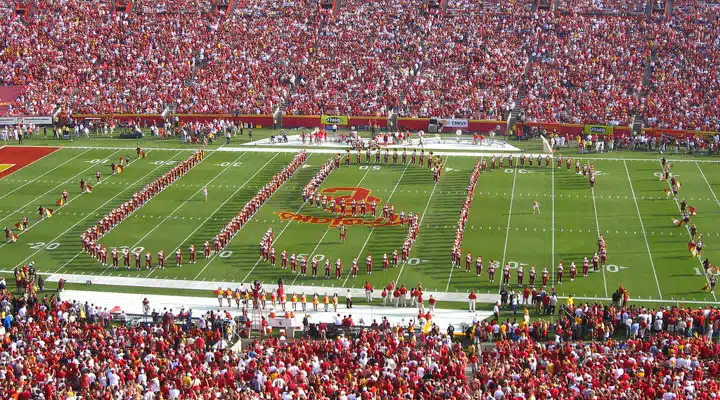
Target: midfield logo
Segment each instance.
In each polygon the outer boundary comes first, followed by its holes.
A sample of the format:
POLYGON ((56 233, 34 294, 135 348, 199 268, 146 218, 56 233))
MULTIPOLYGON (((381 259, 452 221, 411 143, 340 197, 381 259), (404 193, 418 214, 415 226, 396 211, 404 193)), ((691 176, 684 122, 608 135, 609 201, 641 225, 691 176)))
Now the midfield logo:
POLYGON ((369 203, 376 202, 378 206, 378 212, 382 214, 382 208, 381 199, 372 195, 369 189, 357 187, 335 187, 323 189, 321 193, 327 197, 329 203, 333 198, 338 204, 345 199, 346 207, 345 215, 340 215, 333 217, 317 217, 310 215, 297 214, 292 212, 275 212, 283 221, 288 220, 302 223, 328 225, 333 228, 338 227, 341 223, 346 226, 355 225, 363 225, 373 227, 386 227, 400 225, 400 216, 397 214, 392 218, 375 217, 371 219, 365 219, 361 217, 353 217, 351 214, 351 204, 354 199, 358 205, 357 208, 359 212, 359 202, 366 201, 368 214, 370 211, 369 203))

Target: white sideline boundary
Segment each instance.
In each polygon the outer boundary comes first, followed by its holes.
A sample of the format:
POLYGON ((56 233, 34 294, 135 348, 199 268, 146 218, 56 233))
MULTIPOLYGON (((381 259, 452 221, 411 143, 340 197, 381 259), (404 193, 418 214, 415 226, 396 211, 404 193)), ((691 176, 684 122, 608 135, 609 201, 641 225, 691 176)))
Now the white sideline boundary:
MULTIPOLYGON (((188 290, 200 290, 207 291, 209 297, 216 301, 214 291, 219 287, 228 288, 237 288, 252 284, 252 282, 220 281, 207 281, 126 277, 73 274, 41 273, 40 275, 47 276, 45 281, 56 283, 62 278, 68 283, 85 284, 90 281, 92 285, 104 285, 143 288, 161 288, 171 290, 177 290, 181 293, 188 290)), ((682 297, 668 299, 634 298, 630 299, 631 304, 635 302, 664 304, 687 304, 720 305, 717 301, 711 302, 682 297)), ((426 291, 439 301, 467 302, 467 292, 446 292, 436 291, 430 287, 426 287, 426 291)), ((329 292, 336 289, 323 286, 285 285, 286 293, 304 293, 308 294, 329 292)), ((479 293, 477 301, 481 303, 496 303, 500 298, 499 294, 479 293)), ((365 298, 364 288, 348 288, 354 298, 359 300, 365 298)), ((576 300, 592 302, 597 301, 611 301, 611 298, 599 297, 572 297, 576 300)), ((263 287, 267 290, 277 289, 277 285, 264 283, 263 287)), ((12 270, 0 270, 0 274, 8 275, 13 274, 12 270)), ((373 299, 380 299, 379 291, 373 292, 373 299)), ((558 296, 562 299, 568 298, 565 296, 558 296)), ((85 293, 93 293, 90 291, 81 291, 85 293)))

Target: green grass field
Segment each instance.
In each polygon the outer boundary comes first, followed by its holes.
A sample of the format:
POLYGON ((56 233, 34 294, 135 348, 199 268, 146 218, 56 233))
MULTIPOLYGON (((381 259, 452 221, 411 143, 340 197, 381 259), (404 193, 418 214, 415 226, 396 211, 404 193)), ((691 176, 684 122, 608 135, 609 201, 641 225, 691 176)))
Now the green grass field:
MULTIPOLYGON (((100 240, 110 248, 124 246, 168 253, 166 270, 113 270, 80 252, 80 234, 115 206, 129 199, 133 193, 191 154, 192 149, 171 141, 144 139, 149 157, 133 162, 122 175, 110 176, 109 163, 126 154, 134 155, 135 143, 106 139, 73 143, 94 148, 66 146, 0 180, 0 226, 12 227, 26 214, 31 220, 30 229, 22 233, 17 242, 0 244, 1 269, 7 271, 32 260, 41 272, 115 277, 119 281, 126 278, 151 278, 201 281, 248 282, 256 279, 273 282, 282 277, 286 284, 358 288, 368 279, 378 288, 392 279, 410 286, 421 282, 429 292, 498 293, 501 269, 491 284, 485 271, 481 277, 450 267, 450 250, 467 183, 477 158, 462 152, 446 157, 446 171, 437 185, 433 185, 432 172, 426 168, 387 164, 342 167, 331 174, 321 188, 360 187, 400 210, 418 212, 422 215, 420 234, 406 265, 381 271, 380 256, 400 247, 406 236, 405 226, 350 226, 347 243, 340 243, 338 232, 326 224, 312 224, 280 219, 280 213, 295 213, 324 219, 330 215, 301 201, 301 189, 330 155, 311 153, 306 165, 282 186, 222 252, 206 260, 201 256, 203 241, 208 240, 274 175, 292 159, 294 152, 213 151, 218 146, 211 147, 205 160, 100 240), (275 249, 317 258, 344 261, 345 271, 342 280, 298 277, 258 260, 258 243, 269 226, 276 232, 275 249), (175 268, 173 251, 179 247, 186 253, 191 243, 199 247, 198 263, 175 268), (79 195, 78 181, 82 178, 93 183, 96 169, 105 176, 90 194, 79 195), (57 209, 53 217, 37 223, 37 207, 41 205, 57 209), (372 276, 365 275, 363 259, 372 253, 376 266, 372 276), (349 267, 354 256, 360 258, 360 275, 356 278, 348 277, 349 267), (64 188, 70 192, 70 202, 60 208, 53 205, 64 188), (202 187, 208 186, 209 201, 203 202, 202 187)), ((468 252, 504 263, 536 265, 539 277, 542 267, 575 261, 580 271, 583 257, 592 255, 600 231, 608 241, 608 266, 600 272, 569 282, 556 286, 560 294, 588 298, 607 298, 623 283, 634 299, 645 300, 718 302, 714 294, 700 291, 706 281, 699 264, 687 251, 688 232, 672 225, 671 219, 678 216, 678 204, 662 192, 668 186, 654 175, 660 171, 659 155, 616 152, 590 160, 600 172, 594 193, 590 189, 586 179, 565 168, 506 168, 480 174, 463 245, 463 255, 468 252), (540 201, 543 214, 532 216, 531 201, 540 201)), ((703 257, 718 261, 719 214, 720 163, 710 162, 714 159, 677 156, 672 169, 684 186, 680 196, 699 211, 693 221, 705 236, 703 257)), ((136 292, 159 289, 156 281, 148 279, 136 292)), ((529 150, 542 148, 536 141, 526 145, 529 150)))

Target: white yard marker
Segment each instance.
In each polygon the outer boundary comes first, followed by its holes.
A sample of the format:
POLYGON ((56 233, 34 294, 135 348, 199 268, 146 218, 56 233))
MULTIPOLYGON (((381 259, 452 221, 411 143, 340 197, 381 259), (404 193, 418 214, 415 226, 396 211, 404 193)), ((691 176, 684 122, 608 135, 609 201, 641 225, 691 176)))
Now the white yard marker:
MULTIPOLYGON (((593 203, 597 234, 599 240, 601 233, 599 223, 597 208, 596 203, 596 199, 594 187, 592 186, 591 191, 593 203)), ((605 268, 601 268, 603 277, 604 288, 605 292, 605 297, 608 297, 608 292, 606 274, 605 268)), ((650 257, 651 262, 652 264, 652 257, 650 257)), ((642 220, 640 225, 642 226, 642 220)), ((644 231, 644 227, 642 227, 643 231, 644 231)), ((647 238, 646 243, 647 245, 647 238)), ((653 270, 654 272, 654 265, 653 270)), ((658 288, 659 290, 659 283, 658 288)), ((632 190, 632 184, 631 187, 632 190)), ((637 201, 636 204, 637 207, 637 201)), ((639 215, 639 209, 638 212, 639 215)), ((648 249, 649 252, 649 246, 648 249)))
MULTIPOLYGON (((513 182, 510 201, 506 231, 506 236, 504 246, 502 261, 500 267, 504 269, 506 257, 508 242, 510 234, 510 228, 512 212, 512 207, 513 207, 515 191, 517 174, 517 169, 514 169, 513 178, 513 182)), ((501 290, 503 283, 503 279, 500 279, 499 290, 501 290)), ((502 273, 502 269, 500 272, 502 273)))
MULTIPOLYGON (((422 227, 423 222, 426 215, 427 210, 437 187, 439 183, 435 183, 429 197, 425 207, 421 215, 420 221, 419 222, 419 226, 422 227)), ((405 266, 407 262, 403 262, 401 266, 399 271, 398 276, 395 281, 395 283, 399 282, 400 279, 405 266)), ((411 254, 408 254, 408 260, 410 255, 411 254)), ((446 162, 447 164, 447 160, 446 158, 446 162)))
MULTIPOLYGON (((53 239, 48 242, 55 242, 61 238, 67 233, 81 223, 82 223, 88 218, 96 213, 120 195, 125 193, 128 189, 132 189, 134 185, 141 181, 152 174, 165 164, 160 164, 138 179, 132 184, 128 185, 126 189, 119 192, 105 202, 89 213, 85 214, 85 216, 53 239)), ((83 253, 83 251, 79 251, 75 256, 70 259, 53 273, 57 273, 83 253)), ((43 249, 39 249, 16 265, 18 266, 22 265, 42 250, 43 249)), ((173 158, 183 152, 180 151, 174 155, 173 158)))
MULTIPOLYGON (((196 275, 194 279, 197 279, 217 257, 221 252, 216 252, 210 259, 197 275, 196 275)), ((255 216, 259 214, 260 210, 259 208, 246 222, 237 232, 233 237, 237 235, 244 227, 248 225, 248 224, 255 216)), ((252 180, 259 172, 265 169, 265 167, 280 153, 278 153, 271 159, 251 177, 248 181, 252 180)), ((275 194, 280 191, 283 185, 281 185, 278 189, 273 192, 269 198, 263 203, 263 205, 267 203, 270 199, 275 194)), ((309 153, 306 159, 306 161, 310 158, 310 154, 309 153)), ((230 242, 232 239, 231 237, 230 242)), ((240 282, 244 282, 244 279, 243 281, 240 282)), ((254 221, 257 222, 257 221, 258 220, 254 221)), ((290 179, 289 177, 288 180, 290 179)), ((229 246, 229 241, 228 244, 229 246)))
MULTIPOLYGON (((627 161, 623 161, 631 191, 632 197, 634 201, 644 239, 648 253, 651 266, 658 291, 661 300, 662 299, 662 295, 660 287, 659 282, 650 248, 641 214, 639 208, 638 202, 636 197, 627 165, 627 161)), ((603 274, 605 273, 605 269, 603 267, 603 274)), ((607 289, 606 291, 606 297, 607 295, 607 289)))
MULTIPOLYGON (((318 242, 308 257, 308 261, 310 261, 311 262, 314 255, 323 241, 326 236, 330 231, 331 229, 329 225, 324 234, 318 242)), ((368 168, 365 173, 360 180, 355 186, 355 187, 359 187, 365 179, 371 169, 372 168, 368 168)), ((296 274, 292 282, 291 281, 291 285, 295 283, 300 274, 296 274)))
MULTIPOLYGON (((690 230, 690 228, 686 225, 685 224, 686 231, 691 240, 692 240, 692 236, 690 230)), ((677 198, 674 198, 674 201, 678 209, 679 212, 681 209, 680 203, 678 202, 677 198)), ((698 257, 698 261, 700 265, 700 271, 704 271, 703 265, 702 264, 702 260, 698 257)), ((708 274, 703 274, 704 277, 707 284, 709 285, 709 279, 707 275, 708 274)), ((672 190, 672 186, 670 180, 667 180, 668 187, 672 190)), ((717 298, 713 290, 711 293, 714 299, 717 301, 717 298)), ((671 234, 672 236, 672 231, 671 234)))
MULTIPOLYGON (((81 156, 90 151, 89 149, 84 151, 76 156, 71 158, 42 174, 38 176, 33 179, 29 180, 24 184, 15 188, 15 189, 8 192, 2 196, 0 196, 0 200, 1 200, 10 195, 16 192, 26 186, 38 180, 39 179, 65 165, 81 156)), ((37 200, 37 198, 32 201, 33 202, 37 200)))
MULTIPOLYGON (((389 203, 406 172, 410 164, 411 163, 407 163, 400 177, 397 181, 394 187, 387 200, 386 203, 389 203)), ((358 254, 357 257, 359 260, 364 250, 373 234, 376 228, 375 225, 371 230, 368 236, 358 254)), ((344 288, 351 274, 351 269, 347 275, 343 283, 342 287, 344 288)), ((360 265, 360 259, 359 262, 360 265)))
MULTIPOLYGON (((80 174, 85 174, 87 170, 97 167, 94 163, 93 165, 74 175, 70 178, 64 181, 42 194, 38 196, 34 199, 27 203, 31 204, 34 204, 43 197, 48 194, 56 190, 60 187, 77 178, 80 174)), ((25 204, 5 217, 0 219, 0 223, 1 222, 16 214, 28 208, 28 204, 25 204)), ((86 150, 86 151, 68 161, 74 160, 76 158, 90 150, 86 150)), ((116 154, 119 151, 115 151, 115 152, 108 156, 108 158, 116 154)), ((70 199, 67 204, 76 198, 74 195, 73 199, 70 199)), ((30 183, 35 180, 31 180, 27 182, 30 183)), ((8 195, 14 192, 14 191, 7 193, 8 195)), ((29 229, 32 227, 28 227, 28 231, 29 229)), ((0 197, 0 198, 1 199, 5 197, 0 197)), ((18 189, 24 186, 19 187, 18 189)), ((66 163, 60 164, 62 165, 66 163)))
POLYGON ((695 162, 701 174, 713 197, 716 203, 720 206, 720 202, 716 196, 716 195, 710 184, 707 179, 699 163, 697 161, 695 162))

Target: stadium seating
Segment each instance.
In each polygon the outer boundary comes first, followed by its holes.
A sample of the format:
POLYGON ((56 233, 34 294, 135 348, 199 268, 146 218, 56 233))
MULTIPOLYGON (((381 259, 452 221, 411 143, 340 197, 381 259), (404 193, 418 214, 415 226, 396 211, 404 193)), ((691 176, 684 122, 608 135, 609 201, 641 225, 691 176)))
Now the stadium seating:
POLYGON ((8 41, 0 57, 0 85, 23 85, 27 89, 10 107, 11 114, 48 114, 60 103, 76 113, 158 113, 172 103, 179 113, 268 114, 282 106, 288 114, 339 114, 383 116, 396 109, 401 116, 503 119, 512 107, 520 103, 529 122, 605 123, 628 126, 636 115, 645 116, 650 127, 719 130, 718 39, 712 36, 719 28, 720 8, 698 0, 677 1, 671 18, 639 16, 645 1, 591 0, 558 2, 558 12, 533 11, 534 1, 485 1, 449 0, 446 9, 429 7, 423 0, 373 1, 348 0, 335 10, 322 9, 317 1, 237 0, 230 12, 215 12, 212 2, 205 0, 134 2, 129 13, 113 11, 107 1, 66 0, 61 2, 35 2, 28 16, 14 16, 10 3, 0 8, 6 22, 0 26, 0 36, 8 41))

